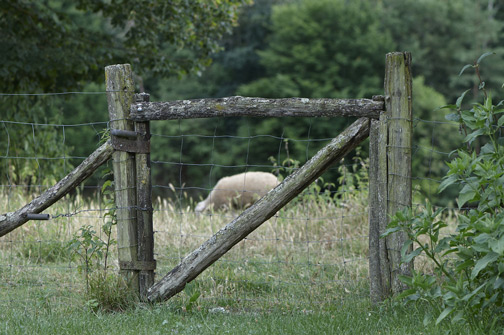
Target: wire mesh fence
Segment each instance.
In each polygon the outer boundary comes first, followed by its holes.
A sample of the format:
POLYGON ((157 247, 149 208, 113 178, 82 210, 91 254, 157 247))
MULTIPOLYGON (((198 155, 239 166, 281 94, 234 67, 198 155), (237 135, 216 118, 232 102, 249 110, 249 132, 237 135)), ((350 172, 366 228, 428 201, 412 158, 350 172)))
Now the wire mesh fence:
MULTIPOLYGON (((97 234, 101 234, 99 227, 103 222, 106 209, 99 194, 99 177, 96 177, 43 212, 49 215, 48 221, 30 221, 21 227, 0 238, 0 304, 9 308, 28 309, 60 305, 71 306, 80 306, 83 302, 78 292, 85 292, 85 283, 79 270, 80 261, 67 248, 69 242, 81 226, 90 225, 97 228, 97 234)), ((52 186, 67 174, 93 151, 98 145, 101 131, 107 127, 107 122, 87 122, 67 124, 58 121, 58 112, 64 105, 77 102, 64 100, 65 94, 10 95, 2 94, 0 100, 4 106, 10 105, 9 109, 4 107, 0 120, 0 205, 2 214, 18 210, 52 186), (28 118, 22 108, 12 115, 13 105, 33 109, 32 117, 28 118), (77 138, 85 139, 87 143, 79 143, 77 138)), ((90 92, 67 92, 77 98, 90 92)), ((94 92, 103 98, 107 99, 104 92, 94 92)))
MULTIPOLYGON (((202 298, 217 300, 221 304, 261 307, 278 305, 307 306, 309 302, 328 303, 352 294, 363 297, 367 294, 361 284, 366 281, 367 271, 367 191, 364 179, 359 185, 349 184, 344 175, 340 175, 340 182, 356 189, 354 194, 338 193, 337 187, 328 188, 328 184, 323 182, 304 193, 247 237, 210 268, 205 271, 194 283, 203 293, 202 298)), ((213 143, 207 158, 196 156, 183 156, 203 136, 181 133, 171 136, 164 147, 180 149, 179 162, 162 161, 156 158, 157 150, 151 152, 153 178, 161 171, 172 170, 176 177, 169 185, 153 184, 154 192, 159 194, 154 213, 155 245, 155 257, 158 263, 158 273, 165 273, 178 264, 183 257, 200 245, 239 214, 239 210, 193 212, 194 202, 206 197, 219 178, 249 171, 281 172, 284 177, 298 167, 298 163, 282 167, 273 163, 285 160, 290 145, 302 143, 307 158, 331 139, 288 138, 283 130, 278 134, 262 134, 247 126, 247 136, 240 136, 234 128, 221 129, 221 120, 207 121, 207 131, 215 135, 202 138, 213 143), (231 165, 223 164, 218 158, 233 148, 243 148, 232 153, 242 159, 242 164, 231 165), (196 185, 188 176, 197 175, 197 170, 203 170, 203 185, 196 185), (255 141, 261 141, 265 154, 251 153, 255 141), (272 147, 274 151, 273 161, 267 153, 272 147), (197 200, 191 196, 196 190, 200 192, 197 200)), ((185 129, 181 121, 169 121, 174 129, 185 129)), ((317 127, 317 123, 328 120, 313 120, 307 123, 309 128, 317 127)), ((349 172, 335 167, 333 173, 349 172)), ((152 146, 156 146, 156 136, 152 137, 152 146)))
MULTIPOLYGON (((175 299, 184 300, 195 291, 202 293, 200 299, 223 307, 253 309, 286 308, 308 309, 333 303, 342 299, 368 299, 368 218, 366 145, 356 157, 334 167, 320 180, 241 242, 193 282, 175 299)), ((306 161, 320 148, 330 140, 330 136, 315 137, 319 129, 327 129, 332 119, 306 119, 293 125, 283 121, 266 127, 268 121, 232 118, 228 120, 217 119, 164 121, 153 127, 151 160, 153 180, 155 247, 157 279, 176 266, 185 255, 195 249, 240 213, 234 210, 194 212, 195 203, 204 199, 220 177, 248 171, 268 171, 284 177, 306 161)), ((84 305, 86 285, 82 272, 83 260, 70 252, 67 246, 83 226, 92 226, 98 237, 104 238, 101 228, 111 208, 106 205, 100 192, 104 178, 94 177, 83 186, 46 211, 50 216, 49 221, 31 221, 15 231, 0 238, 0 303, 10 306, 25 306, 60 304, 84 305)), ((68 139, 80 138, 79 132, 86 132, 86 148, 98 148, 101 130, 107 127, 107 122, 66 124, 1 120, 0 135, 4 144, 0 153, 2 213, 14 211, 54 184, 90 153, 76 149, 77 144, 68 139), (13 143, 24 143, 23 150, 14 149, 13 143)), ((436 190, 444 171, 443 163, 453 148, 440 139, 441 133, 457 134, 456 126, 442 120, 415 120, 415 132, 429 135, 419 137, 415 135, 413 165, 414 204, 418 206, 426 199, 439 206, 451 206, 452 197, 437 195, 436 190)), ((330 127, 334 137, 340 130, 330 127)), ((117 262, 111 262, 117 270, 117 262)))

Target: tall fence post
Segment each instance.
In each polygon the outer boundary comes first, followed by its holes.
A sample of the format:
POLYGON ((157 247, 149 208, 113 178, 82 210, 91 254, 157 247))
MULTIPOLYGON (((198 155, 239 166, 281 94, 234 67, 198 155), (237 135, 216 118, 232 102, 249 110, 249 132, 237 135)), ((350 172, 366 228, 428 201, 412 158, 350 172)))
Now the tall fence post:
MULTIPOLYGON (((139 277, 139 295, 142 300, 145 300, 147 296, 147 291, 154 283, 154 272, 156 265, 154 258, 154 243, 153 220, 152 195, 150 151, 150 124, 147 120, 146 122, 135 122, 135 130, 138 136, 143 142, 147 144, 144 150, 135 154, 136 169, 137 201, 137 212, 138 252, 138 260, 136 268, 140 270, 139 277)), ((135 102, 149 102, 149 94, 144 93, 135 95, 135 102)))
MULTIPOLYGON (((137 261, 137 243, 138 237, 136 202, 136 179, 134 154, 124 151, 116 150, 113 155, 113 163, 114 181, 117 222, 117 234, 118 256, 121 273, 134 291, 138 292, 138 271, 127 265, 137 261)), ((115 131, 134 131, 134 123, 128 120, 131 106, 134 96, 134 85, 131 67, 128 63, 120 65, 113 65, 105 67, 105 74, 111 134, 115 131)))
POLYGON ((370 295, 373 302, 379 301, 403 290, 404 286, 399 279, 399 275, 410 274, 412 269, 412 264, 401 264, 401 258, 400 251, 408 237, 403 233, 393 234, 386 238, 380 239, 380 235, 385 232, 390 217, 402 208, 411 207, 412 196, 411 190, 412 99, 411 54, 407 52, 395 52, 387 54, 386 58, 385 89, 385 112, 381 115, 379 120, 372 122, 370 133, 370 191, 369 195, 370 211, 369 217, 370 233, 369 237, 370 255, 369 267, 370 271, 370 295))

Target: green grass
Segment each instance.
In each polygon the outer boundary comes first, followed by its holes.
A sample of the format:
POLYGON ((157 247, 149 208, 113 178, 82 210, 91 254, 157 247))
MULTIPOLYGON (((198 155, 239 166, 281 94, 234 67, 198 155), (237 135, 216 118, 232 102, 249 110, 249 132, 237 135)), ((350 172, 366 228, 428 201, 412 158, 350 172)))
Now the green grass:
MULTIPOLYGON (((325 201, 302 201, 281 211, 249 236, 187 286, 185 290, 163 304, 147 305, 139 303, 121 312, 108 313, 97 311, 91 297, 87 295, 84 275, 77 270, 79 259, 68 255, 62 247, 82 225, 92 224, 99 233, 103 213, 92 210, 100 207, 95 201, 87 202, 78 197, 68 198, 46 212, 52 214, 80 212, 79 214, 43 222, 30 222, 0 239, 0 334, 271 334, 447 334, 468 334, 466 329, 453 328, 450 324, 444 323, 437 327, 430 323, 424 326, 423 319, 429 312, 428 307, 370 306, 368 298, 367 265, 367 209, 366 194, 356 192, 344 207, 325 201), (190 298, 197 293, 201 295, 194 303, 190 298)), ((198 216, 190 209, 179 209, 170 201, 158 199, 155 205, 154 224, 158 280, 178 263, 181 257, 193 250, 232 219, 236 213, 207 213, 198 216)), ((10 197, 8 202, 0 196, 0 201, 9 204, 8 212, 20 207, 27 201, 24 197, 10 197)), ((112 260, 116 258, 117 251, 113 249, 112 260)))
POLYGON ((203 303, 191 312, 183 312, 183 306, 173 302, 151 306, 140 305, 123 313, 93 313, 83 307, 71 306, 67 309, 62 305, 56 310, 43 307, 22 309, 5 309, 0 315, 0 333, 5 334, 174 334, 448 334, 469 334, 467 329, 456 328, 447 323, 437 327, 432 324, 424 325, 422 321, 426 310, 397 307, 371 307, 364 299, 348 300, 335 304, 326 311, 303 309, 283 309, 254 311, 244 310, 215 310, 203 303))

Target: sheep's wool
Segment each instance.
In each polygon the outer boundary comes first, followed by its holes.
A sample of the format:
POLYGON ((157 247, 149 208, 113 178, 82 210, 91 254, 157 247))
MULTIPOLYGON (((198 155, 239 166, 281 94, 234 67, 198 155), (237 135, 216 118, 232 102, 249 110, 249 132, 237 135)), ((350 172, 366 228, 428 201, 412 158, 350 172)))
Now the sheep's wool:
POLYGON ((277 177, 271 173, 261 172, 248 172, 221 178, 205 200, 197 204, 195 211, 201 212, 209 208, 219 209, 231 206, 234 207, 243 208, 252 204, 267 193, 273 188, 279 184, 277 177))

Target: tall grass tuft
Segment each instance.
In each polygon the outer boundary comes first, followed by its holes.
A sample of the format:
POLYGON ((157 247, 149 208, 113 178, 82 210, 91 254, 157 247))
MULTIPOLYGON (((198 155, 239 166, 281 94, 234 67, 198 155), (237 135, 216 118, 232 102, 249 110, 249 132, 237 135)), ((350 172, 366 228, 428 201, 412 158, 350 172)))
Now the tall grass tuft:
POLYGON ((125 279, 117 273, 112 273, 109 271, 95 271, 89 275, 89 289, 87 293, 87 305, 95 312, 99 311, 108 312, 121 312, 133 307, 138 302, 138 298, 131 289, 125 279))

